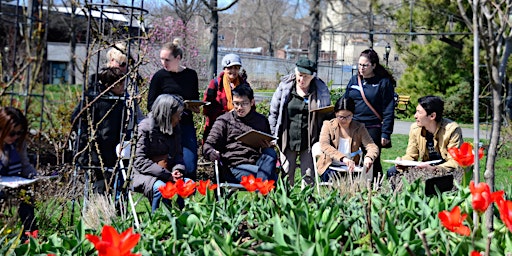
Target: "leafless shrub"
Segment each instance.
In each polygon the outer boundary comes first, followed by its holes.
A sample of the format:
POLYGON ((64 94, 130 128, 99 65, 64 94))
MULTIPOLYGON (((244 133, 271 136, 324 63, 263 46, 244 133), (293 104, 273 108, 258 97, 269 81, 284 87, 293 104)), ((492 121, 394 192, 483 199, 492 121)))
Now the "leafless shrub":
POLYGON ((105 195, 97 194, 90 194, 87 204, 86 211, 84 212, 83 219, 85 225, 90 228, 95 228, 99 227, 103 225, 111 225, 112 220, 117 217, 116 211, 114 203, 110 197, 105 195))

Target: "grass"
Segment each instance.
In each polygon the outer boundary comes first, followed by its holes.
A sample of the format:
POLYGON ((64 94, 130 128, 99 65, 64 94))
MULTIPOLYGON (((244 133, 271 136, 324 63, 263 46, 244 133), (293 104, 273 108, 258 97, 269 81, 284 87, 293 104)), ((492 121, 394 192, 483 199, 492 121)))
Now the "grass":
MULTIPOLYGON (((512 160, 505 157, 500 157, 499 154, 497 160, 495 164, 495 183, 497 189, 503 188, 509 184, 508 180, 510 177, 510 166, 512 166, 512 160)), ((408 135, 394 134, 392 136, 393 147, 389 149, 383 149, 381 155, 381 160, 392 159, 396 159, 396 157, 404 155, 407 147, 408 141, 408 135)), ((485 170, 485 156, 479 163, 480 176, 480 180, 484 181, 483 174, 485 170)), ((383 170, 386 171, 393 164, 382 162, 383 170)), ((511 144, 510 142, 507 144, 511 144)))

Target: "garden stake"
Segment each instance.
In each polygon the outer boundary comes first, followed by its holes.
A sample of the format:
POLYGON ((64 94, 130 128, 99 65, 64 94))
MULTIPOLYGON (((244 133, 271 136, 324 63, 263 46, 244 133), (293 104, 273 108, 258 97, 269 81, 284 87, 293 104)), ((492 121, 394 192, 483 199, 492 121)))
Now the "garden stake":
POLYGON ((431 253, 429 248, 428 243, 426 239, 424 231, 422 231, 420 232, 416 227, 416 231, 417 233, 420 237, 422 241, 424 247, 428 256, 431 256, 431 253))
POLYGON ((490 255, 490 249, 493 235, 495 234, 493 233, 491 233, 487 235, 487 241, 485 254, 486 256, 490 255))
POLYGON ((415 254, 413 252, 410 248, 408 243, 405 243, 404 246, 405 247, 407 251, 410 256, 415 256, 415 254))
POLYGON ((371 186, 370 182, 367 182, 368 203, 367 205, 366 214, 366 219, 368 226, 368 232, 370 241, 370 245, 373 251, 374 247, 373 246, 372 232, 371 219, 371 186))

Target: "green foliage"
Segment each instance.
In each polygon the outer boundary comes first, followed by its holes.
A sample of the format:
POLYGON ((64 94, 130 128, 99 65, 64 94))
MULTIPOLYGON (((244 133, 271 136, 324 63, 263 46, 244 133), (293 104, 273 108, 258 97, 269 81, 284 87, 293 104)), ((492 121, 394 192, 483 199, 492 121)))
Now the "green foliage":
POLYGON ((330 92, 331 98, 331 104, 334 105, 336 105, 335 104, 339 98, 341 98, 344 94, 343 90, 340 86, 339 88, 332 89, 330 92))
MULTIPOLYGON (((408 255, 406 245, 416 255, 427 255, 418 232, 424 233, 432 255, 468 255, 472 249, 484 251, 485 241, 476 240, 473 246, 470 240, 447 230, 440 223, 436 213, 458 205, 469 217, 465 225, 473 225, 469 188, 459 188, 458 191, 430 197, 423 195, 424 185, 418 181, 406 186, 402 193, 382 193, 378 191, 362 191, 351 196, 342 194, 336 189, 323 189, 323 193, 317 194, 316 188, 308 187, 302 190, 298 187, 291 188, 279 180, 276 188, 266 196, 257 193, 237 192, 228 197, 224 195, 217 202, 211 190, 206 196, 197 194, 185 200, 185 208, 181 211, 175 203, 170 207, 163 205, 154 214, 144 213, 140 216, 143 220, 141 228, 135 231, 143 236, 133 251, 148 255, 367 255, 373 254, 386 255, 408 255), (366 222, 368 215, 371 223, 366 222)), ((89 255, 94 253, 94 246, 85 238, 85 234, 99 234, 100 227, 95 231, 86 229, 81 221, 72 233, 57 233, 31 240, 28 244, 19 244, 19 235, 5 235, 0 238, 3 244, 0 255, 15 250, 16 255, 29 255, 51 253, 63 255, 89 255)), ((504 255, 508 250, 506 244, 511 242, 509 230, 497 219, 491 246, 491 255, 504 255)), ((132 218, 115 220, 113 226, 120 232, 132 226, 132 218)), ((483 228, 478 228, 475 237, 486 235, 483 228)), ((507 192, 512 192, 510 185, 507 192)))
MULTIPOLYGON (((440 41, 434 41, 425 45, 415 44, 411 44, 404 60, 408 66, 405 71, 400 80, 397 89, 397 94, 411 95, 411 106, 416 106, 418 98, 427 95, 437 95, 443 98, 447 102, 456 98, 458 103, 453 106, 448 105, 447 111, 450 113, 467 113, 472 116, 472 104, 468 104, 471 100, 471 95, 472 87, 470 86, 472 77, 470 66, 464 57, 460 58, 454 58, 454 56, 463 56, 462 52, 440 41), (457 92, 457 96, 451 94, 457 92)), ((468 115, 461 115, 447 116, 462 123, 468 115)), ((411 107, 407 111, 406 115, 411 116, 414 114, 415 108, 411 107)))

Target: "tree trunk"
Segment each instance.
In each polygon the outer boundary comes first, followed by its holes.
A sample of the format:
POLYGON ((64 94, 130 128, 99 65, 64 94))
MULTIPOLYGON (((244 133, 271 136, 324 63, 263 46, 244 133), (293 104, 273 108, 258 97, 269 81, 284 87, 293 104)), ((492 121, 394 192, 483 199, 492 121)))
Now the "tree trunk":
MULTIPOLYGON (((76 84, 76 78, 75 74, 76 66, 76 43, 77 45, 76 38, 76 30, 75 17, 76 7, 75 3, 71 3, 71 8, 70 25, 69 27, 70 29, 70 79, 69 84, 76 84)), ((86 83, 86 81, 83 82, 86 83)))
POLYGON ((217 74, 217 67, 218 45, 218 32, 219 20, 217 6, 217 0, 211 0, 211 6, 213 7, 211 10, 211 36, 212 36, 210 44, 209 55, 209 71, 208 75, 209 75, 208 79, 213 79, 217 74))
MULTIPOLYGON (((492 100, 493 118, 491 132, 491 137, 489 146, 485 172, 484 173, 484 177, 485 181, 493 191, 495 188, 495 163, 497 155, 498 145, 500 137, 500 133, 502 120, 502 92, 501 85, 497 84, 499 85, 493 87, 492 94, 492 100)), ((493 208, 489 207, 485 215, 485 224, 488 229, 491 230, 493 229, 493 208)))
POLYGON ((317 63, 318 63, 320 48, 320 39, 321 41, 320 32, 320 0, 314 0, 313 2, 313 6, 309 14, 313 17, 311 23, 310 37, 309 58, 317 63))

